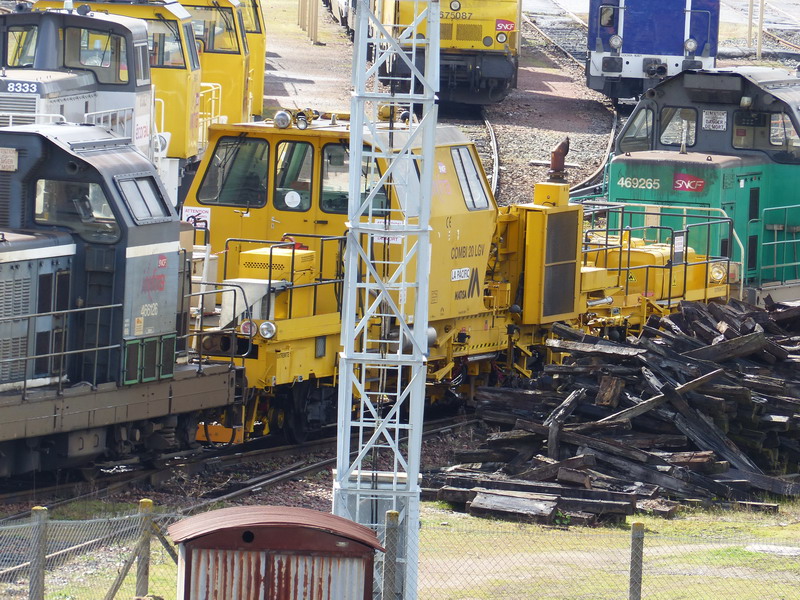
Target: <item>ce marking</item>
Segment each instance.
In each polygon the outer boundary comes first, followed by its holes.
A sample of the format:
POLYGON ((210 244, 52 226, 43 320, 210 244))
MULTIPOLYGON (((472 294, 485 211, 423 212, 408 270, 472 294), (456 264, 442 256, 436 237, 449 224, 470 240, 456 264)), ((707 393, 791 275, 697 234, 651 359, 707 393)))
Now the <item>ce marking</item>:
POLYGON ((447 216, 446 219, 445 224, 448 229, 452 227, 452 216, 447 216))

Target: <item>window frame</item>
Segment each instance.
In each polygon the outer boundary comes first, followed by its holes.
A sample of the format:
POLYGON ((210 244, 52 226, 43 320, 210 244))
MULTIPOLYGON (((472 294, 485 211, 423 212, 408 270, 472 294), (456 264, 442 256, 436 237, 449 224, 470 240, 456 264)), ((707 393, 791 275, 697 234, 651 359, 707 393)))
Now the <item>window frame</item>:
POLYGON ((453 163, 456 179, 459 185, 462 198, 466 207, 470 212, 474 211, 487 210, 491 208, 490 196, 486 187, 484 179, 481 175, 469 145, 450 146, 451 159, 453 163), (473 187, 470 182, 471 176, 482 193, 483 198, 485 202, 485 206, 476 206, 473 187), (465 164, 471 167, 471 173, 467 173, 464 168, 465 164), (465 154, 471 159, 465 163, 463 156, 465 154))
MULTIPOLYGON (((192 15, 192 25, 202 22, 204 32, 210 20, 203 18, 200 15, 207 12, 214 15, 213 23, 222 22, 225 32, 230 34, 231 38, 234 42, 236 47, 229 49, 218 49, 215 44, 214 48, 209 48, 204 38, 198 36, 193 26, 194 38, 203 43, 203 52, 215 54, 242 54, 242 49, 237 28, 237 12, 232 7, 228 7, 197 5, 183 5, 192 15), (221 15, 226 14, 230 16, 230 22, 221 15)), ((216 39, 216 34, 212 39, 216 39)))
POLYGON ((104 184, 96 181, 78 181, 67 179, 60 179, 49 177, 38 177, 32 181, 34 202, 33 219, 35 224, 41 226, 52 226, 63 227, 87 242, 108 245, 116 244, 122 237, 121 221, 108 190, 104 184), (103 199, 110 213, 110 217, 104 216, 98 227, 94 231, 88 226, 83 228, 76 226, 78 222, 83 223, 97 223, 98 215, 94 214, 95 207, 91 204, 92 186, 95 186, 102 193, 103 199), (49 190, 66 199, 66 203, 58 201, 52 206, 42 204, 42 213, 38 213, 40 196, 38 184, 42 183, 42 200, 46 191, 47 182, 52 182, 64 189, 49 190), (80 203, 84 210, 80 210, 75 198, 69 198, 65 186, 86 187, 85 203, 80 203), (67 210, 56 210, 61 214, 53 214, 46 219, 40 218, 39 214, 45 215, 45 209, 62 209, 66 206, 67 210), (78 217, 77 221, 64 219, 64 215, 78 217), (70 201, 75 203, 75 211, 68 207, 70 201), (114 224, 110 232, 103 225, 114 224), (91 219, 83 213, 89 212, 86 208, 91 209, 91 219), (102 235, 109 235, 108 239, 102 239, 102 235))
POLYGON ((201 193, 212 172, 220 173, 219 167, 206 168, 203 178, 198 184, 196 198, 198 205, 212 207, 226 207, 240 209, 260 209, 267 206, 270 186, 270 180, 269 176, 272 145, 267 139, 253 136, 249 137, 227 135, 218 138, 209 158, 209 163, 213 164, 216 159, 219 163, 223 160, 235 163, 238 158, 236 155, 230 156, 226 153, 220 160, 217 154, 222 144, 230 144, 229 152, 239 152, 243 144, 252 144, 261 146, 263 159, 259 161, 264 167, 265 178, 264 183, 264 192, 261 203, 255 204, 248 202, 239 203, 219 202, 220 195, 230 176, 230 171, 226 174, 222 184, 217 186, 216 195, 216 201, 212 202, 201 198, 201 193))
MULTIPOLYGON (((682 141, 671 143, 664 141, 664 134, 666 130, 663 119, 665 110, 674 109, 678 112, 685 110, 691 110, 694 114, 694 126, 693 137, 690 142, 687 138, 686 147, 693 147, 696 145, 698 136, 698 112, 697 108, 688 106, 676 106, 666 105, 661 108, 658 117, 658 143, 664 146, 679 147, 682 145, 682 141)), ((674 121, 674 117, 672 118, 667 126, 671 125, 674 121)))
POLYGON ((125 205, 136 224, 147 224, 164 222, 172 219, 172 213, 170 205, 159 186, 153 173, 148 172, 128 173, 113 177, 125 205), (138 214, 135 208, 131 197, 126 189, 125 184, 133 182, 150 214, 149 216, 138 214), (140 182, 149 181, 152 189, 155 193, 151 198, 155 203, 148 203, 148 198, 142 192, 140 182), (154 215, 152 209, 154 205, 161 209, 161 214, 154 215))
MULTIPOLYGON (((128 52, 129 39, 123 35, 111 31, 71 25, 67 25, 62 28, 63 34, 63 65, 67 68, 93 72, 99 85, 127 86, 131 84, 132 73, 131 64, 135 51, 128 52), (89 39, 86 40, 86 48, 83 47, 83 38, 90 35, 106 36, 108 40, 109 65, 105 68, 103 64, 95 65, 84 62, 83 54, 84 50, 89 50, 89 39), (67 52, 67 48, 76 41, 72 36, 72 31, 78 32, 78 40, 77 55, 73 55, 67 52), (121 42, 116 49, 119 53, 116 62, 110 61, 114 57, 115 47, 114 49, 115 39, 121 42), (115 79, 109 80, 108 75, 112 75, 115 79), (120 78, 124 72, 127 79, 120 78), (76 62, 71 61, 72 58, 77 58, 76 62)), ((105 54, 107 50, 102 50, 101 59, 105 54)))
MULTIPOLYGON (((284 139, 277 142, 275 146, 275 159, 272 168, 272 184, 267 186, 272 195, 272 206, 276 211, 300 213, 310 211, 313 206, 313 190, 315 186, 316 168, 315 169, 316 148, 313 143, 303 140, 284 139), (303 208, 303 198, 300 194, 301 202, 297 208, 291 207, 286 204, 283 198, 281 198, 284 208, 280 207, 277 202, 278 191, 286 189, 286 185, 279 186, 279 161, 282 153, 281 148, 285 144, 302 145, 307 146, 310 151, 310 180, 308 186, 308 190, 299 190, 308 193, 307 202, 307 206, 303 208)), ((302 158, 302 162, 297 168, 298 175, 302 172, 305 165, 309 160, 308 154, 302 158)), ((290 167, 295 168, 294 159, 290 159, 290 167)), ((284 193, 284 198, 291 191, 299 191, 293 189, 284 193)), ((299 180, 295 177, 291 182, 296 182, 299 180)))

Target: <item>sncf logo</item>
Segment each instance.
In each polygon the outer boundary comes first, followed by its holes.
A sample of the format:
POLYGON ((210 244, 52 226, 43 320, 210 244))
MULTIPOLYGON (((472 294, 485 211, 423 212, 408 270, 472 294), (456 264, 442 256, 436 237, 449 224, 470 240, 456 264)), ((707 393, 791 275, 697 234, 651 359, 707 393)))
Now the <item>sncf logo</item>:
POLYGON ((702 192, 706 182, 702 179, 689 174, 675 173, 673 181, 673 190, 679 191, 702 192))
POLYGON ((515 22, 503 19, 496 19, 496 31, 515 31, 515 22))

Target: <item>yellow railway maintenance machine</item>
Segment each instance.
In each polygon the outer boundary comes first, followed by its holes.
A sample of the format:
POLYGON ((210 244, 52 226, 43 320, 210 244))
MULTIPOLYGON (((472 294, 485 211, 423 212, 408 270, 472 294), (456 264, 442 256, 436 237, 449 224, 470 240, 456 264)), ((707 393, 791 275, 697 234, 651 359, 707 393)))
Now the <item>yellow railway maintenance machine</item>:
MULTIPOLYGON (((240 434, 217 423, 198 432, 217 441, 281 428, 296 440, 336 419, 337 358, 340 348, 343 242, 347 215, 349 124, 334 116, 279 112, 272 122, 211 126, 209 150, 187 196, 183 214, 208 227, 211 251, 219 263, 194 282, 198 293, 207 288, 203 302, 196 301, 198 352, 216 361, 224 357, 245 366, 251 394, 240 434)), ((590 209, 568 203, 568 184, 553 182, 536 185, 533 203, 497 208, 475 148, 455 127, 438 127, 436 138, 436 168, 433 185, 429 322, 428 396, 433 400, 469 397, 474 385, 512 376, 530 377, 535 357, 544 355, 551 324, 559 320, 604 332, 627 329, 654 312, 670 312, 682 298, 706 300, 728 294, 726 258, 701 256, 686 245, 685 232, 656 227, 656 213, 646 227, 594 228, 584 212, 603 214, 602 223, 624 223, 624 217, 608 215, 625 207, 597 206, 590 209), (665 239, 652 239, 655 230, 665 239)), ((387 208, 413 194, 418 181, 415 171, 393 181, 379 181, 384 190, 373 199, 372 218, 379 224, 387 208)), ((406 249, 389 236, 370 250, 377 262, 398 260, 406 249)), ((402 147, 408 137, 401 123, 385 123, 379 134, 393 148, 402 147)), ((375 187, 377 180, 366 181, 372 170, 363 165, 361 191, 375 187)), ((375 179, 383 167, 379 159, 375 179)))
MULTIPOLYGON (((177 2, 131 2, 120 0, 111 2, 93 2, 89 4, 91 10, 101 13, 115 14, 144 20, 147 24, 149 64, 155 96, 154 118, 156 131, 159 136, 156 159, 160 175, 173 201, 177 201, 182 172, 195 169, 206 143, 208 126, 213 122, 219 121, 221 89, 219 84, 201 82, 200 58, 197 53, 190 13, 177 2)), ((34 5, 36 9, 59 8, 61 2, 41 1, 34 5)))

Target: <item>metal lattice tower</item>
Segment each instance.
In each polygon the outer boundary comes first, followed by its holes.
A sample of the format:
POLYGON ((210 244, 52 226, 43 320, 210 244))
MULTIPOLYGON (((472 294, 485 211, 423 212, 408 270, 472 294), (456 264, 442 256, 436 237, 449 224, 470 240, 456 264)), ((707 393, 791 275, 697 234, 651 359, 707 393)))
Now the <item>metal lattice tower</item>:
MULTIPOLYGON (((343 351, 340 358, 338 459, 334 487, 333 512, 382 532, 386 510, 400 512, 398 564, 386 564, 386 581, 396 580, 396 595, 388 591, 384 599, 416 599, 419 526, 419 477, 426 371, 428 307, 428 281, 430 260, 429 227, 437 113, 435 101, 439 78, 439 1, 399 0, 415 18, 408 23, 386 29, 367 0, 357 0, 351 109, 350 180, 342 330, 343 351), (398 199, 389 207, 380 201, 382 190, 398 199), (381 159, 388 166, 378 173, 374 160, 381 159), (396 119, 387 123, 378 115, 392 114, 396 119), (397 119, 400 115, 410 116, 405 125, 397 119)), ((379 587, 385 570, 375 569, 379 587)))

